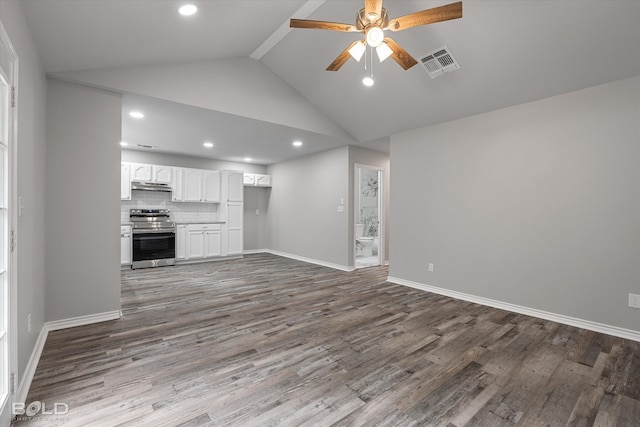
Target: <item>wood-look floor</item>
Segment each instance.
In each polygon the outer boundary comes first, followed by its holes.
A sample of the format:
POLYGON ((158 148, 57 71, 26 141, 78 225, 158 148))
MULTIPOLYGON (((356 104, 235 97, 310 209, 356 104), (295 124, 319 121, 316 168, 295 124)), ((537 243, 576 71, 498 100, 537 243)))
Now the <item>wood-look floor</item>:
POLYGON ((69 413, 61 417, 45 416, 16 425, 67 426, 275 426, 565 426, 638 426, 640 421, 640 343, 445 297, 385 282, 387 270, 376 267, 347 273, 261 253, 239 260, 122 272, 123 319, 50 333, 27 400, 69 404, 69 413))

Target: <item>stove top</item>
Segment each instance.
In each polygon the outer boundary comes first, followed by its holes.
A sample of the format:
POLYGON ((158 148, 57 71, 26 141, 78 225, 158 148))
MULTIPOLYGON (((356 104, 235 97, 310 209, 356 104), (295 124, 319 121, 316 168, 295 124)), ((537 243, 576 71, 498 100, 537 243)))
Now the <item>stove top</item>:
POLYGON ((175 223, 172 221, 169 209, 130 209, 130 220, 133 224, 133 232, 175 232, 175 223))

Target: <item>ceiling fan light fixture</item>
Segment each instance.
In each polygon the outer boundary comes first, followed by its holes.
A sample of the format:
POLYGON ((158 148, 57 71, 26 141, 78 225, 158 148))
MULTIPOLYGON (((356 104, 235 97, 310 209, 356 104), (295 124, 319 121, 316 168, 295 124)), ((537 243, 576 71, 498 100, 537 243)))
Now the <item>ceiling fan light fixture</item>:
POLYGON ((393 50, 389 47, 387 43, 383 42, 377 48, 376 46, 376 51, 379 58, 380 62, 382 62, 386 59, 393 54, 393 50))
POLYGON ((372 77, 371 76, 367 76, 363 78, 362 82, 364 86, 370 87, 374 85, 374 81, 372 77))
POLYGON ((363 55, 366 49, 366 48, 365 44, 361 41, 360 41, 354 45, 349 49, 349 53, 355 60, 359 62, 363 55))
POLYGON ((368 29, 366 34, 366 38, 367 44, 373 47, 378 47, 382 43, 384 38, 384 32, 380 27, 374 26, 368 29))

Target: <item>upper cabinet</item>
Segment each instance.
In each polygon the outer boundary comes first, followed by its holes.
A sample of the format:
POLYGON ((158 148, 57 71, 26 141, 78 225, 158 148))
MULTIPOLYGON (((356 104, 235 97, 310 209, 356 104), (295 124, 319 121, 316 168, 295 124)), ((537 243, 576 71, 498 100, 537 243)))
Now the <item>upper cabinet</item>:
POLYGON ((172 201, 213 203, 220 203, 220 196, 221 192, 220 185, 220 171, 215 171, 185 168, 174 168, 174 177, 177 177, 176 181, 173 186, 172 201))
POLYGON ((131 181, 150 182, 152 178, 152 165, 148 164, 139 164, 133 163, 130 164, 131 172, 130 177, 131 181))
POLYGON ((131 172, 130 180, 137 182, 152 182, 168 184, 172 184, 172 167, 168 166, 132 163, 130 164, 131 172))
POLYGON ((131 200, 131 188, 130 181, 131 183, 130 174, 130 163, 121 163, 121 200, 131 200))
POLYGON ((272 179, 271 175, 260 174, 248 173, 244 173, 243 182, 244 186, 250 186, 271 187, 272 185, 272 179))
POLYGON ((227 190, 227 196, 225 201, 232 202, 242 202, 244 198, 243 177, 243 172, 235 171, 225 171, 227 190))
POLYGON ((152 165, 152 182, 161 183, 172 184, 172 167, 168 166, 164 166, 152 165))

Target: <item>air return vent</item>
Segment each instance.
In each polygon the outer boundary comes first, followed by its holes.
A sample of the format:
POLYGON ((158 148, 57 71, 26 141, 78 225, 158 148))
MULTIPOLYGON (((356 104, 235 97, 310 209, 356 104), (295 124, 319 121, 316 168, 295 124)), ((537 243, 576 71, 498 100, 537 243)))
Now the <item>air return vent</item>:
POLYGON ((432 79, 439 77, 447 73, 460 69, 460 66, 453 56, 449 49, 446 45, 438 49, 423 56, 419 61, 432 79))

